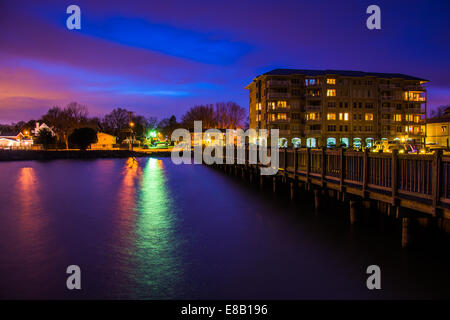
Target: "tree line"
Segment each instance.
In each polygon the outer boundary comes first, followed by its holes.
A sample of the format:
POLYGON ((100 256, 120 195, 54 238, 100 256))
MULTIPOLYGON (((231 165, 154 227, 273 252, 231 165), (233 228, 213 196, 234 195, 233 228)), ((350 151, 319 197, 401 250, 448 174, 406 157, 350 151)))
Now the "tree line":
POLYGON ((245 109, 233 102, 219 102, 215 104, 197 105, 192 107, 182 116, 180 123, 174 115, 158 121, 156 117, 147 117, 136 114, 124 108, 118 108, 114 109, 103 117, 89 117, 88 107, 74 101, 64 107, 56 106, 52 107, 38 120, 23 121, 10 125, 0 125, 0 135, 10 132, 31 132, 35 128, 36 122, 44 123, 52 129, 56 136, 45 130, 40 131, 36 143, 45 144, 56 144, 61 148, 67 148, 77 146, 82 148, 96 142, 96 132, 103 132, 118 137, 118 144, 133 136, 133 140, 142 143, 146 143, 149 131, 158 131, 165 139, 169 140, 174 129, 181 128, 193 129, 194 121, 202 121, 203 129, 217 128, 221 129, 242 128, 249 125, 245 122, 247 113, 245 109))

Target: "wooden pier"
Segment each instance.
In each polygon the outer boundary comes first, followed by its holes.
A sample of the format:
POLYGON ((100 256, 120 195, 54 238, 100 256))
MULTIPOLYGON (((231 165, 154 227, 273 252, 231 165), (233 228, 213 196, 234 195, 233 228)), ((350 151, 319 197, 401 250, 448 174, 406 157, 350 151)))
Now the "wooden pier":
POLYGON ((341 149, 325 149, 293 148, 279 149, 279 172, 273 176, 260 176, 260 169, 263 165, 258 161, 253 164, 249 162, 249 149, 245 149, 245 159, 240 159, 242 164, 238 164, 238 158, 236 149, 233 154, 234 165, 225 164, 227 157, 225 147, 223 153, 223 164, 215 165, 240 175, 244 178, 248 176, 251 181, 259 181, 260 185, 268 182, 273 184, 273 192, 277 192, 277 184, 282 183, 288 185, 291 199, 295 199, 297 189, 313 191, 315 206, 319 207, 321 194, 331 192, 338 199, 349 203, 350 211, 350 222, 356 222, 358 202, 375 202, 377 208, 383 207, 385 212, 402 220, 402 246, 407 247, 410 238, 409 234, 411 219, 434 219, 439 227, 447 232, 450 232, 450 155, 444 155, 441 151, 437 151, 433 154, 400 154, 396 152, 388 153, 360 152, 341 149))

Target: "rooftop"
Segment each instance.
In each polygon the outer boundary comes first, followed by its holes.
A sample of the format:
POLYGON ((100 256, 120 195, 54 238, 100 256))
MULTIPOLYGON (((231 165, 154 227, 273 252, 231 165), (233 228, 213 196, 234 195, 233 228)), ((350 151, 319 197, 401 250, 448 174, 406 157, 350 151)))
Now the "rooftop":
POLYGON ((409 80, 426 81, 430 81, 428 80, 403 74, 395 73, 388 73, 366 72, 361 71, 341 70, 329 70, 331 69, 323 70, 316 70, 294 69, 275 69, 265 73, 262 75, 300 75, 313 76, 334 75, 338 75, 348 77, 370 77, 385 78, 390 79, 397 78, 409 80))

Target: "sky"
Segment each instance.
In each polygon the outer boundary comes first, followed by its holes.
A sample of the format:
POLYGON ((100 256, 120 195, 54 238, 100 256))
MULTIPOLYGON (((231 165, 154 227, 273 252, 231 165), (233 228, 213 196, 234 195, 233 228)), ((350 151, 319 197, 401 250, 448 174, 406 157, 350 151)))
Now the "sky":
POLYGON ((285 0, 269 1, 227 0, 154 1, 54 0, 0 0, 0 124, 40 118, 52 105, 64 106, 72 100, 87 105, 91 116, 103 116, 114 108, 121 107, 146 116, 153 116, 160 119, 174 114, 178 118, 193 105, 233 100, 248 109, 248 91, 244 88, 257 75, 277 68, 320 69, 339 69, 375 72, 403 73, 430 80, 428 84, 428 108, 450 103, 450 42, 449 1, 417 1, 413 0, 365 1, 285 0), (381 30, 370 30, 366 28, 367 6, 377 4, 381 10, 381 30), (66 27, 67 7, 74 4, 81 8, 81 30, 70 30, 66 27))

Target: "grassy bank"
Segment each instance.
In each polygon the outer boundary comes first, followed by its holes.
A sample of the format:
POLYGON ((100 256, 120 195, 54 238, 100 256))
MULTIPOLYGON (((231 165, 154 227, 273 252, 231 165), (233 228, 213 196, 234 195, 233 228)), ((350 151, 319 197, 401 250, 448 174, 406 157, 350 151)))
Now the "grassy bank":
POLYGON ((166 150, 157 150, 144 152, 140 151, 116 150, 87 150, 85 151, 71 150, 51 151, 5 150, 0 150, 0 161, 9 161, 32 160, 43 160, 66 159, 87 159, 110 158, 144 157, 152 156, 163 157, 170 156, 170 151, 166 150))

